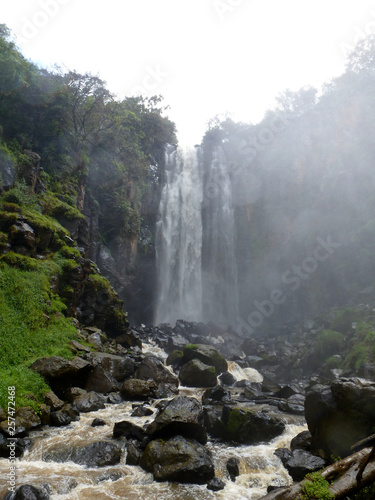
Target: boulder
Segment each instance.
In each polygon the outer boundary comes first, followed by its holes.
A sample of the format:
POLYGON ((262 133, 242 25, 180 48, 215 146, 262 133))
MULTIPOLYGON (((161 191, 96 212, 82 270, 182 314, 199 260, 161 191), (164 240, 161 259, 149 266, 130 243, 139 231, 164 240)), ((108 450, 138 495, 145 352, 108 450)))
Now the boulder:
POLYGON ((134 410, 131 415, 133 417, 141 417, 153 415, 153 410, 144 406, 140 406, 135 409, 134 410))
POLYGON ((8 438, 0 432, 0 457, 9 459, 10 453, 10 449, 8 445, 12 444, 12 447, 16 457, 18 458, 23 456, 24 452, 32 446, 32 440, 28 438, 8 438))
POLYGON ((148 381, 136 379, 129 379, 124 382, 121 387, 120 392, 122 396, 125 400, 142 400, 156 397, 157 387, 156 383, 152 380, 148 381))
POLYGON ((139 441, 131 439, 128 439, 126 445, 127 452, 126 457, 126 464, 129 465, 139 465, 143 452, 143 450, 139 441))
POLYGON ((358 378, 340 378, 328 386, 315 385, 307 392, 305 403, 305 416, 309 430, 312 436, 312 451, 329 461, 332 457, 344 457, 350 454, 352 445, 368 436, 373 434, 373 423, 375 419, 375 382, 358 378))
POLYGON ((310 432, 308 431, 303 431, 293 438, 290 443, 291 451, 293 451, 297 449, 302 449, 308 451, 312 450, 311 449, 311 443, 312 437, 310 432))
POLYGON ((91 392, 86 393, 79 396, 74 399, 73 402, 79 412, 87 412, 96 411, 105 407, 105 400, 102 395, 100 395, 95 392, 91 391, 91 392))
POLYGON ((110 373, 105 370, 102 366, 98 365, 92 371, 87 377, 85 389, 88 391, 95 391, 99 393, 107 394, 111 392, 114 392, 120 388, 120 384, 110 373))
POLYGON ((174 367, 179 368, 182 366, 183 362, 183 351, 181 350, 173 350, 168 356, 166 360, 166 365, 170 365, 174 367))
POLYGON ((280 459, 284 466, 285 466, 286 462, 292 457, 292 451, 287 448, 279 448, 275 450, 274 455, 278 457, 280 459))
MULTIPOLYGON (((37 428, 42 425, 41 419, 39 417, 31 407, 22 407, 16 409, 15 416, 15 432, 11 431, 12 432, 11 437, 23 437, 27 436, 29 431, 37 428)), ((0 431, 2 432, 7 436, 9 436, 9 429, 8 420, 5 420, 0 423, 0 431)))
POLYGON ((186 344, 183 350, 184 358, 187 362, 194 359, 198 359, 203 363, 209 366, 214 366, 216 370, 216 374, 219 374, 228 370, 228 364, 224 357, 213 347, 209 345, 197 344, 186 344))
POLYGON ((221 479, 214 477, 214 478, 207 482, 207 489, 213 491, 219 491, 224 489, 225 488, 225 484, 221 479))
POLYGON ((51 409, 53 411, 61 409, 64 405, 65 403, 52 392, 54 391, 49 391, 49 392, 45 394, 44 398, 45 404, 49 406, 51 409))
POLYGON ((113 437, 116 438, 123 436, 127 438, 133 438, 139 440, 137 441, 142 441, 147 435, 145 430, 129 421, 122 421, 120 422, 116 422, 114 426, 113 433, 113 437))
POLYGON ((231 396, 229 391, 225 389, 219 384, 211 389, 207 389, 202 396, 202 404, 206 405, 207 404, 216 404, 227 403, 231 400, 231 396))
POLYGON ((116 337, 116 342, 120 345, 126 348, 133 347, 137 347, 142 348, 142 341, 136 332, 132 330, 128 330, 127 332, 120 335, 116 337))
POLYGON ((160 439, 152 441, 148 444, 142 456, 140 463, 141 467, 147 471, 153 473, 154 479, 158 481, 166 481, 183 483, 204 484, 214 477, 214 467, 212 459, 208 451, 201 444, 194 440, 188 440, 181 436, 176 436, 166 441, 160 439))
POLYGON ((214 366, 209 366, 197 359, 193 359, 187 363, 183 365, 179 373, 179 377, 181 384, 190 387, 214 387, 217 383, 216 371, 214 366))
POLYGON ((128 356, 120 356, 99 352, 91 353, 90 357, 91 363, 95 366, 99 365, 115 379, 120 382, 122 382, 127 379, 134 375, 136 367, 134 361, 128 356))
POLYGON ((64 391, 69 387, 74 386, 82 386, 85 384, 86 376, 92 368, 91 364, 79 357, 76 357, 72 360, 67 360, 61 357, 55 356, 38 358, 30 367, 34 371, 42 375, 53 390, 59 394, 64 391))
POLYGON ((147 432, 153 439, 158 438, 168 438, 175 435, 181 435, 198 441, 204 445, 207 441, 207 434, 204 422, 204 416, 202 407, 197 399, 182 396, 178 396, 171 400, 164 409, 147 428, 147 432))
POLYGON ((304 415, 305 411, 304 406, 305 398, 303 395, 299 394, 294 394, 284 401, 280 401, 277 405, 280 410, 291 414, 304 415))
POLYGON ((9 491, 8 492, 2 500, 49 500, 50 497, 47 491, 43 488, 38 488, 31 485, 26 484, 19 487, 13 492, 9 491))
POLYGON ((71 446, 49 452, 43 456, 43 460, 47 462, 58 462, 60 463, 70 461, 80 465, 85 465, 88 467, 100 467, 114 465, 119 463, 122 451, 120 447, 115 442, 103 440, 86 445, 76 446, 71 446))
POLYGON ((91 426, 94 427, 105 426, 106 424, 105 420, 98 418, 96 418, 92 421, 91 426))
POLYGON ((306 474, 322 469, 326 464, 325 460, 320 457, 316 456, 305 450, 297 449, 292 452, 292 456, 285 464, 285 466, 294 481, 300 481, 304 478, 306 474))
POLYGON ((233 386, 236 382, 237 380, 230 372, 226 371, 219 376, 219 379, 222 385, 227 386, 233 386))
POLYGON ((178 378, 169 371, 160 360, 154 357, 150 356, 145 358, 137 369, 134 376, 138 379, 143 380, 147 380, 152 379, 158 384, 168 384, 175 388, 179 386, 178 378))
POLYGON ((252 409, 236 407, 232 408, 224 405, 221 418, 221 431, 219 437, 227 441, 234 441, 243 444, 257 444, 269 441, 282 433, 285 429, 285 425, 282 420, 261 410, 256 408, 252 409))
POLYGON ((234 457, 231 457, 227 462, 226 467, 230 477, 231 481, 235 481, 236 477, 238 477, 240 473, 239 468, 240 463, 238 458, 234 457))

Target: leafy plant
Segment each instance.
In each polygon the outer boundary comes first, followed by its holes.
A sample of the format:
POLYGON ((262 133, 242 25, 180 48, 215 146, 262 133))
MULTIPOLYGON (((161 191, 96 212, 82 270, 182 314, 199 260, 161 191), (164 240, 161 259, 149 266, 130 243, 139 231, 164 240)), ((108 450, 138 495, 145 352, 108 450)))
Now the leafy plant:
POLYGON ((300 500, 307 500, 311 499, 318 500, 330 500, 336 498, 333 494, 329 489, 329 482, 325 480, 322 476, 320 470, 306 475, 305 480, 301 484, 302 492, 302 496, 300 496, 300 500))

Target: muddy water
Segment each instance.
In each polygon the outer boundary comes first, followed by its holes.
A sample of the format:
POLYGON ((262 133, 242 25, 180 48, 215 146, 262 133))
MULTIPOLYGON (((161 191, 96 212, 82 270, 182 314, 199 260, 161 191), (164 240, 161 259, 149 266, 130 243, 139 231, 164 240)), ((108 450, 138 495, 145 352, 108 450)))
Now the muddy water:
MULTIPOLYGON (((273 453, 276 448, 289 446, 291 439, 305 428, 302 417, 285 416, 287 427, 283 434, 268 444, 255 446, 231 446, 216 442, 210 442, 206 445, 212 452, 217 477, 221 478, 226 484, 225 489, 219 492, 208 491, 205 485, 182 485, 174 483, 160 483, 154 482, 151 474, 145 472, 139 467, 126 465, 126 450, 122 453, 121 463, 115 466, 96 468, 89 468, 69 462, 63 463, 48 462, 42 461, 46 454, 53 450, 70 445, 82 445, 111 437, 114 424, 125 419, 142 426, 153 420, 156 414, 146 417, 131 417, 132 402, 125 402, 118 405, 107 405, 105 409, 81 415, 79 421, 62 428, 45 427, 40 431, 33 432, 30 436, 33 440, 33 446, 16 464, 17 485, 28 484, 39 486, 48 484, 52 500, 102 500, 106 499, 147 500, 204 500, 208 499, 255 500, 265 495, 267 486, 291 484, 291 479, 279 460, 273 453), (231 482, 226 471, 226 462, 232 456, 240 459, 240 475, 235 482, 231 482), (107 423, 104 427, 91 427, 94 418, 101 418, 107 423)), ((9 465, 7 459, 0 459, 0 499, 7 491, 6 477, 9 471, 9 465)), ((193 396, 200 400, 203 390, 181 387, 180 395, 193 396)), ((245 379, 240 367, 234 363, 230 367, 232 373, 245 379)), ((247 377, 255 381, 259 381, 259 372, 247 371, 247 377)))

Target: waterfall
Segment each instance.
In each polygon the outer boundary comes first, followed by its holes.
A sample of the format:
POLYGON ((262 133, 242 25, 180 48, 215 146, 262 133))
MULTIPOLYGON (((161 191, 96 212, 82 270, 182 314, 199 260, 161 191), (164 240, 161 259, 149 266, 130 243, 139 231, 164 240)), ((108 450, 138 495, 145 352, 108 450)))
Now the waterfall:
POLYGON ((229 166, 222 148, 216 147, 205 165, 204 197, 203 210, 203 239, 202 272, 203 300, 204 320, 231 324, 235 325, 239 317, 238 306, 238 290, 237 267, 235 251, 235 235, 234 214, 232 192, 232 183, 229 166))
POLYGON ((202 319, 202 288, 201 271, 202 225, 201 209, 202 197, 202 183, 196 150, 187 148, 182 150, 178 149, 166 152, 166 181, 162 193, 156 232, 156 253, 158 288, 158 294, 156 310, 156 324, 166 322, 173 323, 178 319, 187 319, 191 321, 198 321, 202 319))
POLYGON ((215 148, 209 161, 202 161, 199 148, 169 150, 166 155, 166 180, 162 193, 156 232, 156 261, 158 281, 158 288, 155 321, 156 324, 167 322, 173 324, 178 318, 190 321, 212 321, 217 323, 236 324, 238 317, 238 285, 235 252, 235 240, 234 219, 230 171, 221 148, 215 148))

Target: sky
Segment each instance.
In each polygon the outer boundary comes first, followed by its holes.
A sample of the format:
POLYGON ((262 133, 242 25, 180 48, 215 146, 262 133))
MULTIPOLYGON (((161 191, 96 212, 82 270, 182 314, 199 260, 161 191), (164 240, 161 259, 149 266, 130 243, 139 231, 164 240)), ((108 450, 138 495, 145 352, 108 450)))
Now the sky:
POLYGON ((343 73, 347 55, 358 40, 375 31, 375 0, 105 0, 1 0, 0 21, 10 28, 17 44, 24 56, 42 67, 51 68, 56 64, 64 69, 97 75, 107 82, 107 88, 119 98, 132 95, 163 95, 165 105, 171 106, 166 114, 176 123, 180 143, 188 145, 200 143, 209 121, 217 115, 229 114, 234 120, 256 123, 262 119, 266 110, 275 107, 275 97, 286 89, 297 90, 307 85, 320 86, 343 73))

